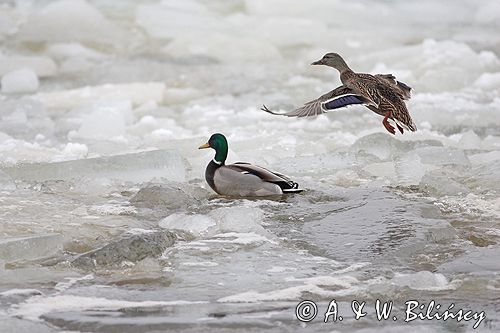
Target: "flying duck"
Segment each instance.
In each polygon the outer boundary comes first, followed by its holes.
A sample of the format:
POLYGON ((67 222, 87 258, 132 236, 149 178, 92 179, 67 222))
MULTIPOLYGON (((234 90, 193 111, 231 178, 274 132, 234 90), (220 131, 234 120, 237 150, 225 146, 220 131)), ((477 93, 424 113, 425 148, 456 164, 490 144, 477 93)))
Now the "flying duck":
POLYGON ((337 69, 340 73, 340 77, 342 85, 297 109, 284 113, 279 113, 271 111, 264 105, 262 110, 275 115, 282 115, 290 117, 303 117, 314 116, 351 105, 361 104, 376 113, 384 117, 382 123, 389 133, 395 134, 395 128, 388 122, 388 118, 394 121, 399 131, 403 134, 405 129, 416 132, 417 128, 410 115, 407 109, 404 101, 410 99, 411 95, 411 87, 399 81, 391 74, 380 74, 374 75, 362 73, 356 73, 352 71, 341 56, 336 53, 327 53, 322 59, 314 62, 310 65, 325 65, 337 69))

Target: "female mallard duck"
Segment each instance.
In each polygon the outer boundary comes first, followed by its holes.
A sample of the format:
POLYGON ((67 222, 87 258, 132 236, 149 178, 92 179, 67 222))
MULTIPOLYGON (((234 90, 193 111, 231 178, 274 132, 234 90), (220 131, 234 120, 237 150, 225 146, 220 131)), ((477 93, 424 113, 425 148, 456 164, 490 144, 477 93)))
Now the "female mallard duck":
POLYGON ((207 143, 199 147, 199 149, 212 148, 216 151, 215 157, 208 165, 206 169, 205 176, 207 182, 214 191, 221 195, 246 197, 247 196, 264 196, 277 195, 285 193, 298 193, 303 190, 298 188, 298 184, 287 177, 281 174, 273 172, 261 167, 247 163, 239 162, 225 166, 225 162, 228 152, 228 144, 224 135, 218 133, 212 135, 207 143))
POLYGON ((409 100, 410 96, 411 88, 405 84, 396 80, 392 74, 381 74, 373 75, 353 72, 339 54, 335 53, 328 53, 320 60, 312 63, 312 65, 324 65, 332 67, 336 69, 340 72, 340 78, 343 85, 327 93, 297 109, 286 113, 277 113, 270 110, 264 105, 262 110, 272 114, 283 115, 290 117, 305 117, 318 115, 329 111, 356 104, 362 104, 377 114, 384 116, 382 123, 390 133, 395 134, 395 128, 389 124, 388 119, 392 119, 395 123, 399 131, 403 134, 403 128, 412 131, 416 131, 417 129, 406 107, 404 100, 409 100))

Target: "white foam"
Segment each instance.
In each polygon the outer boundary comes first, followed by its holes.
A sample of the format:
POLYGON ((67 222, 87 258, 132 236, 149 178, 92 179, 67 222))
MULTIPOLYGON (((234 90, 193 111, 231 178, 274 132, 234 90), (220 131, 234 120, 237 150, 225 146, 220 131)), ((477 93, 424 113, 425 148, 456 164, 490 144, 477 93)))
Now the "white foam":
POLYGON ((396 273, 394 277, 389 281, 391 284, 396 285, 400 287, 408 287, 415 290, 423 290, 436 291, 443 290, 456 289, 456 283, 450 283, 446 277, 442 274, 438 273, 434 273, 427 271, 421 271, 416 273, 410 274, 406 274, 396 273))
POLYGON ((204 242, 209 243, 223 243, 243 245, 257 244, 261 244, 265 242, 269 242, 274 243, 273 241, 261 235, 251 232, 252 233, 247 233, 227 232, 229 233, 217 234, 212 237, 214 238, 204 240, 204 242))
POLYGON ((296 300, 301 298, 304 293, 311 293, 323 297, 336 297, 348 295, 355 293, 358 289, 356 286, 359 282, 356 278, 349 276, 336 277, 328 276, 319 276, 319 277, 303 279, 297 279, 293 281, 302 281, 306 284, 267 292, 262 292, 250 291, 229 296, 218 299, 218 302, 245 303, 284 300, 296 300), (330 290, 331 287, 340 288, 337 290, 330 290))
POLYGON ((112 204, 94 205, 90 206, 88 210, 88 213, 96 215, 129 215, 136 214, 137 212, 136 208, 132 206, 125 206, 121 204, 117 203, 119 204, 112 204))
POLYGON ((297 268, 293 267, 275 266, 274 266, 269 269, 266 270, 266 272, 271 273, 281 273, 291 271, 297 271, 297 268))
POLYGON ((56 157, 53 159, 54 161, 79 159, 87 157, 89 149, 87 145, 79 143, 73 142, 68 142, 64 147, 61 152, 61 154, 60 158, 56 157))
POLYGON ((185 305, 207 303, 200 301, 185 301, 181 300, 173 301, 130 301, 118 300, 96 297, 88 297, 68 295, 56 295, 58 296, 45 297, 37 296, 33 297, 22 303, 10 309, 9 314, 12 316, 18 316, 25 319, 36 321, 40 321, 40 317, 46 314, 57 312, 75 311, 96 310, 100 310, 117 311, 126 308, 143 308, 163 306, 185 305))
POLYGON ((17 296, 27 296, 38 295, 42 295, 44 294, 40 291, 36 289, 11 289, 1 292, 0 291, 0 296, 6 297, 17 296))
POLYGON ((137 228, 133 228, 128 230, 127 229, 127 233, 133 235, 138 235, 148 233, 152 233, 157 232, 156 230, 148 229, 137 228))
POLYGON ((197 267, 195 266, 204 267, 211 267, 218 266, 219 264, 215 262, 182 262, 181 265, 186 266, 197 267))
POLYGON ((475 217, 487 217, 500 218, 500 198, 495 197, 491 198, 484 198, 480 195, 469 193, 464 197, 456 197, 450 196, 442 198, 435 204, 445 211, 469 215, 475 217))
POLYGON ((71 277, 65 278, 65 280, 61 282, 58 282, 53 288, 59 292, 62 292, 68 289, 80 281, 94 280, 94 276, 93 274, 89 274, 84 276, 78 277, 71 277))

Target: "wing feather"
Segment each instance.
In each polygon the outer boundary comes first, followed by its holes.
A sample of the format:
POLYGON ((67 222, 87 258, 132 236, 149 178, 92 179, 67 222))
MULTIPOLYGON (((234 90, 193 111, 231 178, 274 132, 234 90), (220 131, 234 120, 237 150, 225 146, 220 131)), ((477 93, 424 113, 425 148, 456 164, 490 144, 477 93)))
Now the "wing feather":
POLYGON ((264 181, 256 175, 246 172, 242 172, 228 166, 222 166, 216 170, 214 174, 214 181, 218 194, 233 196, 264 196, 282 194, 283 192, 280 187, 276 184, 264 181))
POLYGON ((391 74, 376 74, 378 75, 373 75, 376 77, 387 83, 388 83, 393 87, 395 87, 397 92, 403 100, 409 100, 411 97, 411 92, 412 88, 400 81, 397 81, 395 76, 391 74))
POLYGON ((306 103, 305 105, 290 112, 282 113, 273 112, 264 106, 261 110, 276 115, 281 115, 291 117, 305 117, 314 116, 325 113, 328 111, 345 107, 350 105, 361 104, 370 105, 374 102, 359 94, 357 94, 351 89, 345 86, 341 86, 323 95, 316 99, 306 103))
POLYGON ((244 172, 255 175, 264 181, 276 184, 280 186, 283 190, 290 189, 298 188, 298 184, 293 181, 285 175, 275 172, 269 170, 263 167, 242 162, 238 162, 227 166, 228 167, 236 170, 240 170, 240 172, 244 172))

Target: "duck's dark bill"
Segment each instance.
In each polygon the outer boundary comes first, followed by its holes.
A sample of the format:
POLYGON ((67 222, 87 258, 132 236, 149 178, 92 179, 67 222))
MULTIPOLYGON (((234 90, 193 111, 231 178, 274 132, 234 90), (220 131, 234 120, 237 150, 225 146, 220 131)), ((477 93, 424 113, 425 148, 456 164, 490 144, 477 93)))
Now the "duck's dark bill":
POLYGON ((197 149, 203 149, 210 148, 210 145, 207 143, 204 144, 198 147, 200 148, 197 149))

